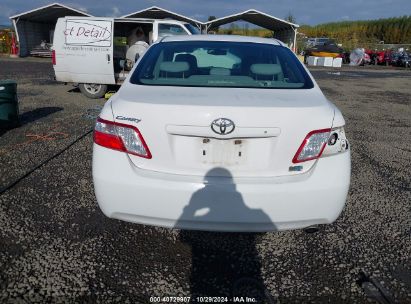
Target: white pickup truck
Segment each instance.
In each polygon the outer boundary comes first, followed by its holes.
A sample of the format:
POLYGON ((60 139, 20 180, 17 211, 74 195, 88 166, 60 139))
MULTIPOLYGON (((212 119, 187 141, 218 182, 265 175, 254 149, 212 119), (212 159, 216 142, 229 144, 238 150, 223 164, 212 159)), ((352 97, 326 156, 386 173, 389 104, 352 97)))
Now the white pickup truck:
POLYGON ((108 85, 121 85, 131 68, 130 63, 126 59, 129 55, 131 47, 137 49, 137 57, 143 53, 148 46, 160 38, 167 36, 200 34, 197 28, 190 24, 183 22, 171 20, 163 20, 132 18, 75 17, 58 18, 54 34, 53 56, 52 57, 56 80, 61 82, 78 84, 79 88, 84 95, 91 98, 101 98, 106 93, 108 85), (137 28, 144 33, 136 44, 130 36, 135 34, 137 28))

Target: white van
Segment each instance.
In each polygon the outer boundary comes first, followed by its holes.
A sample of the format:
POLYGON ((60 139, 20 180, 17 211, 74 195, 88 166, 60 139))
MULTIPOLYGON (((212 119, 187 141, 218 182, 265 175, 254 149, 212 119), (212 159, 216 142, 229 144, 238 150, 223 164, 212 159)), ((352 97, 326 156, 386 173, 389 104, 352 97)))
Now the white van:
POLYGON ((107 92, 107 85, 121 85, 130 70, 133 63, 126 60, 131 47, 135 48, 136 57, 141 56, 151 43, 164 36, 200 34, 199 30, 193 25, 183 22, 171 20, 161 20, 133 18, 124 18, 120 19, 99 17, 65 17, 58 19, 54 33, 53 62, 56 80, 61 82, 78 84, 82 93, 91 98, 101 98, 107 92), (136 31, 144 33, 136 40, 136 31))

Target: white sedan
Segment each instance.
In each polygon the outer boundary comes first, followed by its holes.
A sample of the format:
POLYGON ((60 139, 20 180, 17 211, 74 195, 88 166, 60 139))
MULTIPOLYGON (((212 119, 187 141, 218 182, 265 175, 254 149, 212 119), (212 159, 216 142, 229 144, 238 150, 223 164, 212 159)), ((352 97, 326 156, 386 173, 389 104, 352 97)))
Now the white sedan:
POLYGON ((121 88, 105 105, 96 123, 94 135, 93 174, 96 197, 101 210, 109 217, 137 223, 184 229, 249 232, 285 230, 332 223, 338 218, 345 204, 350 182, 350 147, 344 131, 345 122, 341 113, 323 94, 311 75, 292 52, 281 41, 259 38, 211 35, 207 36, 181 36, 167 37, 152 45, 137 63, 121 88))

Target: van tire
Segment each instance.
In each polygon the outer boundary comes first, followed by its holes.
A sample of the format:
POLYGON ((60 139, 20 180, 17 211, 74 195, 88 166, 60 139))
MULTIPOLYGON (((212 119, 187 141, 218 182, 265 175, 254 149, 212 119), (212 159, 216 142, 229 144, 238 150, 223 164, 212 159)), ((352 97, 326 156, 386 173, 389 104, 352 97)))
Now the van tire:
POLYGON ((105 94, 107 91, 107 85, 103 84, 88 84, 80 83, 79 86, 80 91, 86 96, 90 98, 95 99, 102 98, 105 94))

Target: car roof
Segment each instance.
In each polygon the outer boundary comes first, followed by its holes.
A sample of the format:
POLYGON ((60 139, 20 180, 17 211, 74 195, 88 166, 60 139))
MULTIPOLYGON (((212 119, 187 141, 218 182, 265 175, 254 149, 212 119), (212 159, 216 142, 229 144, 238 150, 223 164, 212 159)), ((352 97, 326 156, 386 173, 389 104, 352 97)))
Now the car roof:
POLYGON ((284 43, 276 39, 263 38, 259 37, 244 36, 234 35, 176 35, 174 36, 168 36, 162 39, 161 42, 166 42, 189 41, 213 41, 236 42, 248 42, 253 43, 270 44, 274 45, 285 46, 284 43))

